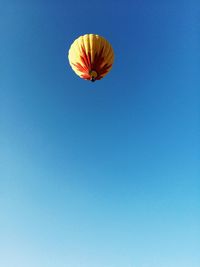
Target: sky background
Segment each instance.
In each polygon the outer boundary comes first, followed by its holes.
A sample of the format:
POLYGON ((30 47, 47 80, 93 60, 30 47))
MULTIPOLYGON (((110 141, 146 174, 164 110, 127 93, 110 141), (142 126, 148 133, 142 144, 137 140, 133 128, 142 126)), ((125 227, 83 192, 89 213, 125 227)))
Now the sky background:
POLYGON ((91 1, 87 0, 45 1, 1 1, 0 16, 0 196, 0 267, 200 267, 200 208, 199 129, 200 47, 199 28, 200 1, 159 1, 155 0, 119 1, 91 1), (115 52, 115 62, 112 70, 103 80, 93 83, 82 80, 70 69, 67 56, 70 45, 77 37, 86 33, 97 33, 109 40, 115 52))

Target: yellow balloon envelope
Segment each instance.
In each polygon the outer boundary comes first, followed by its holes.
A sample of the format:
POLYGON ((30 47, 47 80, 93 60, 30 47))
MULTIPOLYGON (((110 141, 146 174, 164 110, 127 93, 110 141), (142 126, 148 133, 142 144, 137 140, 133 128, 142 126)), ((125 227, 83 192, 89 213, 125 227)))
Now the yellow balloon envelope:
POLYGON ((93 81, 102 79, 111 69, 114 61, 114 53, 112 47, 108 41, 104 38, 98 35, 94 34, 85 34, 87 35, 81 36, 74 41, 69 50, 68 58, 71 66, 75 73, 80 77, 86 80, 93 81))

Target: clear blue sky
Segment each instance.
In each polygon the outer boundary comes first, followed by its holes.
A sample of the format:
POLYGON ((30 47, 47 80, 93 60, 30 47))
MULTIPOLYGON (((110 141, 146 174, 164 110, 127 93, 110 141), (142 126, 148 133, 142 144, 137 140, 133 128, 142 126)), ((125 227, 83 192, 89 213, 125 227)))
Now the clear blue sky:
POLYGON ((200 5, 199 1, 146 1, 117 1, 102 0, 97 2, 88 0, 44 1, 1 1, 0 18, 0 180, 0 267, 196 267, 200 267, 200 199, 199 144, 199 98, 200 78, 199 19, 200 5), (86 33, 97 33, 108 39, 113 47, 116 55, 114 67, 108 76, 99 82, 92 83, 82 80, 74 74, 69 66, 67 56, 69 47, 75 38, 86 33))

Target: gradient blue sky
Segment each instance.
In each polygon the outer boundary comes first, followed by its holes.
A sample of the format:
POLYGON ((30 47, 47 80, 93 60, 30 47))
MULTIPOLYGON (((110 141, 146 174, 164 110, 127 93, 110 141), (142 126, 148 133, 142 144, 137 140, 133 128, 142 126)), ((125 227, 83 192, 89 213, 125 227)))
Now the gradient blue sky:
POLYGON ((1 1, 0 18, 0 143, 0 267, 196 267, 200 267, 200 200, 199 143, 199 91, 200 85, 199 70, 200 66, 199 19, 200 5, 199 1, 146 1, 91 1, 87 0, 65 1, 1 1), (92 83, 79 79, 69 67, 67 56, 69 47, 75 38, 86 33, 96 33, 105 37, 112 43, 116 57, 113 69, 107 77, 99 82, 92 83))

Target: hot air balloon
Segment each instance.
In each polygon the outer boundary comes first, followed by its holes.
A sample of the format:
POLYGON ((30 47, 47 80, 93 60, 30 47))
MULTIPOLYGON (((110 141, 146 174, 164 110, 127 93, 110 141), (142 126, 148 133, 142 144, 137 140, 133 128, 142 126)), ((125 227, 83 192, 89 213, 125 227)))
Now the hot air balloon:
POLYGON ((80 77, 86 80, 94 81, 102 79, 111 69, 114 61, 114 53, 112 47, 108 41, 104 38, 96 34, 87 34, 82 36, 81 36, 74 41, 71 46, 69 50, 68 57, 70 65, 76 74, 80 77))

